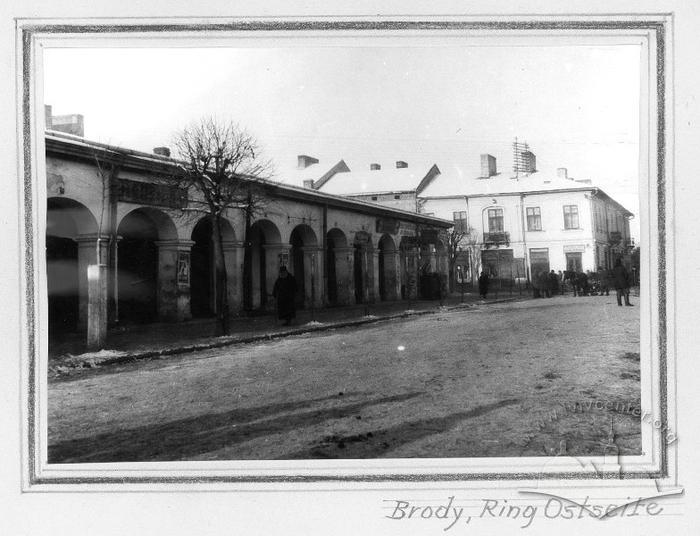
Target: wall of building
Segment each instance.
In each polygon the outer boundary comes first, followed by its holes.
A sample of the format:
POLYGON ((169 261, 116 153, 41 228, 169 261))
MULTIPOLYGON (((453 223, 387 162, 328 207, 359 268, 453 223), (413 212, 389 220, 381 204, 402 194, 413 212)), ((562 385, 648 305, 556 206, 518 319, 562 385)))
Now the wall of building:
MULTIPOLYGON (((206 228, 206 215, 193 209, 193 202, 185 209, 121 200, 110 203, 110 192, 96 164, 49 155, 47 159, 48 221, 47 236, 51 238, 52 250, 49 256, 51 289, 59 289, 56 280, 68 265, 76 274, 76 288, 62 290, 79 300, 79 324, 84 327, 87 319, 87 266, 100 262, 108 267, 105 300, 113 299, 115 310, 124 317, 148 310, 138 321, 182 321, 192 317, 192 287, 197 283, 213 303, 215 280, 201 273, 202 265, 213 271, 212 261, 201 260, 211 254, 210 235, 203 237, 201 229, 206 228), (197 254, 200 264, 195 267, 192 260, 197 254), (196 277, 193 270, 199 267, 200 272, 196 277)), ((417 234, 416 224, 391 214, 384 218, 351 208, 325 207, 321 200, 305 200, 270 196, 251 220, 255 245, 251 241, 252 275, 247 287, 244 278, 245 246, 243 242, 245 222, 242 210, 229 209, 224 216, 223 244, 230 307, 235 313, 245 307, 269 309, 275 307, 271 294, 281 264, 285 264, 298 280, 300 307, 322 307, 330 304, 328 285, 332 273, 334 283, 333 304, 342 305, 417 296, 417 279, 408 277, 416 273, 421 253, 415 241, 402 248, 402 241, 417 234), (246 287, 250 289, 250 304, 245 304, 246 287)), ((117 178, 140 182, 164 184, 157 174, 121 169, 117 178)), ((446 271, 444 254, 439 256, 434 245, 430 253, 423 255, 423 263, 433 271, 446 271)))
POLYGON ((350 197, 354 199, 370 202, 397 209, 404 210, 411 212, 416 212, 417 208, 416 201, 416 196, 415 192, 392 192, 390 193, 384 193, 361 195, 354 194, 350 197))

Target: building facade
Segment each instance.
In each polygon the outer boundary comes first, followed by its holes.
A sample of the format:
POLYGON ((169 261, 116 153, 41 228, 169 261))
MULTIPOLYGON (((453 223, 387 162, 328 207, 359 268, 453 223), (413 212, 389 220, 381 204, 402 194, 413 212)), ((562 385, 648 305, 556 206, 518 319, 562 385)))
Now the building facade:
MULTIPOLYGON (((173 176, 174 160, 163 154, 149 154, 92 142, 63 133, 48 131, 45 138, 47 179, 46 252, 50 323, 53 330, 82 330, 97 317, 89 309, 97 302, 109 304, 104 323, 141 323, 161 321, 180 321, 216 314, 215 283, 212 256, 212 222, 207 215, 191 210, 187 193, 167 179, 173 176)), ((281 265, 286 265, 299 286, 297 301, 299 307, 323 307, 418 297, 417 275, 421 264, 447 274, 444 240, 451 223, 440 219, 269 181, 262 185, 265 201, 262 211, 251 220, 247 237, 245 217, 240 209, 227 210, 222 236, 231 311, 269 311, 275 307, 271 293, 281 265), (251 276, 243 277, 246 262, 251 276)))
POLYGON ((379 173, 366 179, 360 174, 352 181, 353 173, 346 173, 341 180, 333 176, 313 185, 323 190, 336 189, 349 196, 389 206, 398 195, 411 194, 417 211, 453 221, 455 230, 464 234, 455 263, 461 277, 473 282, 482 268, 498 279, 528 282, 532 275, 544 270, 596 271, 612 267, 617 257, 629 264, 629 256, 633 243, 630 234, 629 220, 633 214, 589 181, 570 178, 565 167, 550 173, 537 171, 535 154, 526 147, 517 159, 513 172, 499 173, 495 157, 481 153, 478 164, 480 173, 470 178, 442 174, 436 164, 418 180, 396 181, 393 176, 383 180, 379 173), (377 190, 373 194, 358 191, 362 184, 372 184, 366 188, 377 190))

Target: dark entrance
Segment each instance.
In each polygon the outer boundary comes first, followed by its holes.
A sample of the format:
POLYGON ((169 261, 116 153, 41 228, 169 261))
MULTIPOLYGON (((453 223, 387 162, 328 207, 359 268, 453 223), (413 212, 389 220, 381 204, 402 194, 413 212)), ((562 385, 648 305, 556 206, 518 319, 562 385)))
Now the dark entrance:
POLYGON ((489 274, 491 282, 489 288, 495 289, 505 287, 509 287, 513 285, 515 276, 513 250, 511 249, 494 249, 492 250, 486 250, 482 251, 482 266, 481 270, 489 274))
POLYGON ((214 298, 213 255, 212 232, 212 222, 210 218, 206 218, 199 221, 193 231, 191 239, 195 242, 192 247, 191 257, 190 292, 191 313, 193 317, 209 317, 215 314, 214 298))
POLYGON ((574 252, 572 253, 565 253, 567 270, 569 271, 582 272, 582 253, 578 252, 574 252))
POLYGON ((145 214, 137 210, 126 216, 120 225, 118 233, 122 238, 118 246, 119 312, 120 322, 146 323, 155 321, 157 316, 158 249, 155 243, 158 239, 158 231, 152 220, 145 214))
POLYGON ((531 279, 535 279, 539 273, 549 273, 550 269, 548 250, 548 248, 534 248, 529 250, 530 256, 530 261, 531 279))
POLYGON ((47 275, 49 318, 49 337, 53 336, 59 333, 75 331, 78 323, 79 296, 78 291, 78 245, 73 239, 53 236, 47 236, 46 241, 47 275))

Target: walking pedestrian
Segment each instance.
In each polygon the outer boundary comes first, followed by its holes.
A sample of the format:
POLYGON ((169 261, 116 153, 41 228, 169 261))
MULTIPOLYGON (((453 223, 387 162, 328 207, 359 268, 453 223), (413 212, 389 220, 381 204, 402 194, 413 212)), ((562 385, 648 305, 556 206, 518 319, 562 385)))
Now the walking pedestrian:
POLYGON ((482 271, 478 279, 479 293, 482 299, 486 299, 488 291, 489 283, 489 278, 488 274, 484 271, 482 271))
POLYGON ((274 285, 273 290, 273 295, 277 301, 277 306, 278 318, 285 321, 283 325, 287 326, 290 325, 292 320, 295 316, 295 301, 297 286, 294 276, 288 272, 286 267, 282 266, 279 271, 279 276, 274 285))
POLYGON ((626 306, 632 306, 629 300, 630 286, 630 275, 622 264, 622 260, 618 258, 615 263, 613 270, 614 285, 615 285, 618 306, 622 306, 622 298, 624 297, 626 306))

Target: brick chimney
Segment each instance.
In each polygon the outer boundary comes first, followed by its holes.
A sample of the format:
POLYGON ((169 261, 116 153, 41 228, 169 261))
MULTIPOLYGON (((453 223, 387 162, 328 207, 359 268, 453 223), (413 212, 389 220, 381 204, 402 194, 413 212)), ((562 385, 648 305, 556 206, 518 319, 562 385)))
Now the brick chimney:
POLYGON ((160 156, 169 157, 171 156, 171 153, 170 148, 163 146, 159 147, 157 147, 153 148, 153 153, 160 156))
MULTIPOLYGON (((64 132, 76 136, 84 137, 84 116, 81 114, 68 114, 70 115, 51 116, 50 124, 49 128, 53 130, 64 132)), ((45 113, 49 113, 52 111, 45 109, 45 113)))
POLYGON ((45 128, 47 129, 51 129, 52 127, 52 106, 50 105, 45 105, 45 128))
POLYGON ((319 163, 319 160, 310 156, 306 155, 298 155, 298 164, 297 169, 305 169, 314 164, 319 163))
POLYGON ((314 189, 314 180, 312 179, 307 179, 303 181, 303 184, 304 188, 313 189, 314 189))
POLYGON ((370 170, 381 170, 381 165, 378 163, 371 163, 370 166, 370 170))
POLYGON ((396 161, 396 168, 398 169, 403 168, 407 168, 408 166, 407 162, 403 161, 396 161))
POLYGON ((481 177, 486 178, 494 176, 497 174, 496 161, 495 157, 489 154, 480 154, 481 162, 481 177))
POLYGON ((557 177, 560 179, 569 180, 567 168, 563 167, 559 168, 557 168, 557 177))

